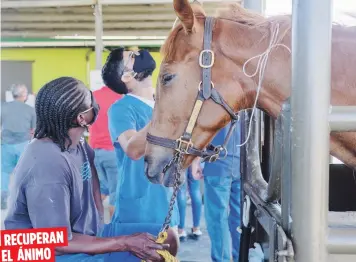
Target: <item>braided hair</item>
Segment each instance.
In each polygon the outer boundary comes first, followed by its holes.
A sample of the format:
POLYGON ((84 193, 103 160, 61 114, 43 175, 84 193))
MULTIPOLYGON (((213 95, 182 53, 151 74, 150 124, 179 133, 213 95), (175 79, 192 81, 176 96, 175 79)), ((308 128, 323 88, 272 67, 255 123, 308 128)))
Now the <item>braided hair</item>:
POLYGON ((68 134, 69 129, 76 126, 75 120, 78 114, 86 110, 90 107, 90 95, 89 91, 81 81, 71 77, 60 77, 44 85, 40 90, 36 98, 35 108, 37 117, 36 129, 34 135, 34 137, 38 139, 45 138, 50 138, 54 143, 58 144, 62 152, 66 150, 71 146, 72 142, 68 134), (70 143, 66 148, 66 142, 70 143))

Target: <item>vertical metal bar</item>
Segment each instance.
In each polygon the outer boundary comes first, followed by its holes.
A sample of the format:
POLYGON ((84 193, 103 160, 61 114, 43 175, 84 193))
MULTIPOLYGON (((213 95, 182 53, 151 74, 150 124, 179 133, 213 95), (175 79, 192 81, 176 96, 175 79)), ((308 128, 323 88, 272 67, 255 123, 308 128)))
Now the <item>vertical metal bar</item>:
POLYGON ((274 132, 275 128, 274 125, 274 121, 271 117, 266 114, 264 114, 264 142, 262 155, 262 159, 263 175, 266 180, 271 176, 272 158, 273 150, 274 146, 274 132))
MULTIPOLYGON (((239 262, 243 262, 248 261, 248 255, 250 246, 251 234, 251 225, 249 220, 247 225, 241 224, 242 231, 240 241, 240 247, 239 262)), ((247 170, 247 163, 246 144, 240 150, 240 162, 241 184, 243 186, 245 180, 246 182, 248 177, 247 170)), ((241 133, 240 140, 240 144, 244 142, 247 136, 249 121, 248 113, 245 111, 239 112, 240 122, 241 133)), ((243 214, 243 205, 246 194, 242 186, 241 195, 241 221, 243 221, 243 216, 247 214, 243 214)), ((248 215, 252 214, 250 211, 248 215)))
POLYGON ((256 133, 258 144, 258 149, 259 153, 260 163, 262 162, 262 131, 261 133, 262 127, 262 122, 263 120, 262 115, 262 111, 260 110, 256 110, 256 120, 259 120, 257 121, 256 122, 256 133))
POLYGON ((282 165, 281 188, 281 198, 282 220, 282 228, 289 238, 291 235, 291 223, 290 219, 291 211, 291 166, 291 136, 290 132, 291 126, 291 116, 290 99, 283 104, 282 109, 282 116, 281 114, 282 122, 282 150, 283 158, 282 165))
POLYGON ((276 260, 276 247, 278 243, 276 231, 277 231, 277 223, 276 225, 275 221, 269 221, 269 257, 268 262, 275 262, 276 260))
POLYGON ((295 246, 297 262, 314 262, 327 261, 326 237, 327 227, 329 159, 329 130, 328 123, 330 100, 331 54, 331 27, 332 17, 331 0, 293 0, 293 9, 292 46, 292 97, 291 101, 292 111, 292 215, 293 219, 292 230, 292 235, 295 246))
MULTIPOLYGON (((280 200, 281 194, 281 188, 282 166, 282 160, 285 156, 282 151, 283 143, 282 139, 283 135, 283 131, 282 127, 283 121, 283 117, 279 116, 275 122, 275 129, 270 128, 273 133, 273 143, 270 147, 274 148, 270 150, 268 158, 271 162, 270 168, 268 172, 269 173, 268 182, 267 197, 266 201, 275 203, 280 200)), ((285 175, 283 172, 283 176, 285 175)))
POLYGON ((103 27, 102 10, 102 6, 100 0, 96 0, 95 7, 95 14, 94 12, 95 18, 95 37, 96 35, 95 43, 95 47, 96 61, 95 68, 97 69, 101 69, 102 67, 102 63, 103 43, 103 39, 102 41, 103 35, 103 27))

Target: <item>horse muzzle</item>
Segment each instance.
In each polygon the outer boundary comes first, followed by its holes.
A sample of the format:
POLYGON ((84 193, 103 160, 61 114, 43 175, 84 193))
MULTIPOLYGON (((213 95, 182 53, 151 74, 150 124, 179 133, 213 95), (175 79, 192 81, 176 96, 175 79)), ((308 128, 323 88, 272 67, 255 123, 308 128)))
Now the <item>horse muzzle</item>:
MULTIPOLYGON (((170 159, 169 158, 159 161, 157 161, 153 158, 149 156, 146 156, 144 160, 144 166, 145 174, 148 179, 151 183, 158 184, 162 184, 166 187, 173 187, 175 182, 175 175, 176 169, 175 164, 171 165, 170 166, 166 168, 166 166, 170 163, 170 159), (165 172, 164 173, 161 171, 165 170, 165 172)), ((185 171, 184 170, 180 172, 179 177, 178 185, 181 185, 184 181, 185 177, 184 175, 185 171)))

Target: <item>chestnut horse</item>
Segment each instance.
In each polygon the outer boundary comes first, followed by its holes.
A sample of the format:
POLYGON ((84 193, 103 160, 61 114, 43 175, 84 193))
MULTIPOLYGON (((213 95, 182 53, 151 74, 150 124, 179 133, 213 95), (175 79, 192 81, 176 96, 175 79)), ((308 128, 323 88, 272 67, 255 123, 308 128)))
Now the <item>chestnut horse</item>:
MULTIPOLYGON (((258 64, 258 59, 252 60, 246 68, 247 74, 243 70, 246 61, 265 52, 268 48, 272 37, 271 26, 279 24, 278 45, 272 50, 268 60, 263 81, 257 103, 257 107, 275 118, 279 115, 282 103, 291 95, 291 54, 289 49, 291 45, 291 16, 278 16, 267 18, 246 10, 236 3, 219 11, 213 22, 212 31, 211 49, 216 57, 211 70, 211 79, 216 90, 231 108, 236 112, 253 107, 257 92, 258 74, 254 76, 246 76, 257 70, 258 64)), ((175 140, 182 136, 192 113, 202 78, 202 68, 199 63, 199 56, 203 49, 206 15, 201 6, 197 4, 191 4, 186 0, 174 0, 174 8, 180 22, 171 32, 161 50, 163 56, 156 93, 156 101, 151 124, 148 132, 152 136, 175 140)), ((346 27, 339 25, 333 25, 332 34, 332 61, 331 104, 337 106, 356 106, 356 27, 346 27)), ((203 104, 192 133, 191 140, 195 148, 204 149, 217 133, 223 127, 231 120, 231 116, 225 108, 208 98, 203 104)), ((168 168, 164 178, 162 172, 174 155, 174 150, 149 141, 145 153, 146 175, 150 181, 156 183, 163 183, 167 186, 172 185, 172 168, 168 168)), ((332 132, 330 142, 330 153, 350 167, 356 168, 356 132, 332 132)), ((185 155, 182 161, 184 169, 190 165, 195 156, 185 155)), ((320 93, 326 87, 320 86, 320 93)))

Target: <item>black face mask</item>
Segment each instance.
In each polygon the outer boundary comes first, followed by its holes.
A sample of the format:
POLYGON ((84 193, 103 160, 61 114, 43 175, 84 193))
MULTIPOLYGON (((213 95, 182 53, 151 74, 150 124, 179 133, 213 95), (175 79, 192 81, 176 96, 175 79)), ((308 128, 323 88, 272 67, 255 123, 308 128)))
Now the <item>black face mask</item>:
POLYGON ((147 70, 152 72, 154 71, 156 67, 156 63, 152 56, 151 55, 147 50, 140 50, 139 53, 139 55, 134 55, 135 59, 133 67, 133 71, 137 73, 139 73, 143 72, 147 70))
POLYGON ((92 91, 90 91, 91 95, 92 107, 93 113, 93 117, 92 121, 87 125, 90 125, 94 124, 94 123, 97 119, 100 109, 100 107, 97 103, 93 95, 92 91))
POLYGON ((92 92, 93 91, 90 91, 91 95, 91 107, 88 109, 84 111, 79 113, 80 114, 84 114, 91 110, 93 111, 93 117, 91 121, 87 124, 83 126, 78 123, 72 125, 72 127, 86 127, 88 129, 89 126, 93 124, 97 119, 100 110, 100 106, 97 104, 92 92))
MULTIPOLYGON (((112 90, 117 93, 122 94, 126 94, 129 92, 127 87, 125 83, 121 79, 121 78, 125 71, 125 65, 123 57, 124 48, 119 48, 112 51, 108 57, 106 62, 102 70, 102 77, 105 84, 107 86, 112 90)), ((136 75, 147 70, 153 72, 156 67, 156 63, 150 53, 146 50, 140 50, 137 54, 133 53, 133 56, 135 59, 133 67, 133 70, 136 75)))

